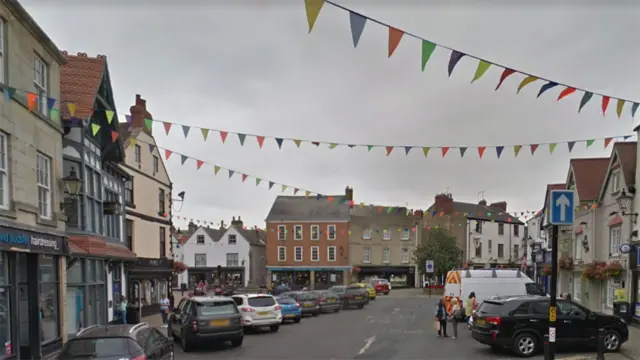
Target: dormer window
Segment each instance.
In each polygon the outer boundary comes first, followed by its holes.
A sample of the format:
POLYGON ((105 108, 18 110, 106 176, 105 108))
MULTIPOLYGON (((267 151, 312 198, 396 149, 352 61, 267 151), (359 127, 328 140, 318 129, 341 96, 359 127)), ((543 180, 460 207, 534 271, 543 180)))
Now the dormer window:
POLYGON ((235 234, 232 234, 228 235, 228 244, 231 245, 235 245, 237 241, 236 235, 235 234))

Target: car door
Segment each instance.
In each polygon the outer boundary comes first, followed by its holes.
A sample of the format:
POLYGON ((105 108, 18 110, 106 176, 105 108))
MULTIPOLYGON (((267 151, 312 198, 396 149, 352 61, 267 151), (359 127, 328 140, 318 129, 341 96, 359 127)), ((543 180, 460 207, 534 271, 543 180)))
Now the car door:
POLYGON ((562 337, 566 343, 573 345, 588 343, 594 339, 596 334, 596 324, 588 320, 587 314, 586 310, 571 302, 562 300, 558 300, 557 321, 558 323, 557 328, 558 338, 562 337))
POLYGON ((149 360, 170 360, 168 358, 171 354, 171 348, 169 340, 160 331, 156 329, 152 329, 148 335, 145 347, 148 359, 149 360))
POLYGON ((529 320, 530 328, 535 331, 543 337, 548 334, 549 324, 549 300, 538 300, 530 302, 530 312, 531 314, 529 320))
POLYGON ((181 336, 190 329, 190 325, 192 318, 192 312, 196 309, 193 309, 194 305, 192 301, 188 300, 182 308, 181 311, 180 320, 181 318, 181 324, 180 328, 181 336))
POLYGON ((168 335, 170 336, 174 335, 172 334, 180 335, 181 319, 181 312, 182 306, 183 308, 186 303, 187 299, 182 299, 178 305, 172 312, 170 315, 169 321, 171 325, 171 331, 173 333, 168 335))

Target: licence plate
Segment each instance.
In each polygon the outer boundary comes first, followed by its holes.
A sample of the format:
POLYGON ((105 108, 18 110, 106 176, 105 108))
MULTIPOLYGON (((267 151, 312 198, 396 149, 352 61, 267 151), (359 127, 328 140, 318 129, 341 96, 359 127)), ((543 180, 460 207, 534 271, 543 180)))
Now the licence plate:
POLYGON ((268 314, 268 312, 257 312, 256 314, 259 316, 267 316, 268 314))
POLYGON ((335 299, 327 299, 327 302, 331 303, 335 302, 335 299))
POLYGON ((479 325, 485 325, 486 323, 487 322, 483 319, 479 319, 475 320, 475 323, 479 325))
POLYGON ((293 318, 297 315, 291 314, 289 314, 284 316, 287 318, 293 318))
POLYGON ((311 308, 315 306, 312 304, 304 304, 304 307, 309 308, 311 308))
POLYGON ((210 321, 210 326, 227 326, 229 325, 229 321, 227 320, 212 320, 214 321, 210 321))
POLYGON ((356 296, 355 299, 358 300, 362 299, 362 297, 358 296, 356 296))

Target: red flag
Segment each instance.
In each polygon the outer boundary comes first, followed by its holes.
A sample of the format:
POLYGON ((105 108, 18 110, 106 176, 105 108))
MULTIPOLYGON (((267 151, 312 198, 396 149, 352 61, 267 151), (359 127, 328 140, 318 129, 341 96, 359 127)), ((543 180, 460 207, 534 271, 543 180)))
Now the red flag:
POLYGON ((196 160, 196 164, 198 171, 204 163, 202 160, 196 160))
POLYGON ((242 174, 242 182, 244 182, 248 177, 248 175, 246 174, 242 174))
POLYGON ((478 153, 481 160, 486 149, 486 147, 478 147, 478 153))
POLYGON ((166 135, 169 135, 170 130, 172 126, 172 123, 167 122, 163 122, 164 130, 165 128, 166 135))
POLYGON ((223 131, 219 131, 220 135, 223 145, 224 144, 228 135, 228 132, 223 131))
POLYGON ((329 196, 328 198, 328 202, 332 202, 334 199, 334 197, 333 196, 329 196))
POLYGON ((38 100, 37 95, 38 94, 31 93, 27 93, 27 99, 28 107, 30 111, 34 111, 36 108, 38 100))
POLYGON ((448 151, 449 151, 449 147, 442 147, 441 149, 442 157, 445 157, 448 151))
POLYGON ((391 27, 389 27, 388 51, 388 57, 391 57, 394 52, 398 46, 404 34, 405 33, 401 30, 391 27))
POLYGON ((260 148, 262 148, 264 143, 265 137, 263 136, 258 136, 256 137, 260 148))
POLYGON ((610 97, 606 96, 603 96, 602 99, 602 107, 601 105, 603 116, 604 116, 608 107, 610 101, 610 97))
POLYGON ((608 137, 610 138, 605 138, 604 143, 604 148, 606 149, 608 147, 610 143, 613 139, 612 137, 608 137))
POLYGON ((119 136, 119 133, 116 131, 112 130, 111 133, 112 144, 113 143, 115 143, 119 136))
POLYGON ((172 151, 170 150, 165 149, 165 159, 168 160, 172 153, 172 151))
POLYGON ((389 156, 392 152, 394 148, 393 146, 386 146, 386 155, 389 156))
POLYGON ((558 101, 568 96, 568 95, 573 94, 576 90, 576 89, 571 87, 567 87, 560 93, 557 99, 557 101, 558 101))
POLYGON ((495 89, 497 91, 501 86, 504 81, 511 75, 515 73, 515 71, 511 69, 505 68, 500 77, 499 83, 497 85, 495 89))
POLYGON ((534 155, 534 154, 537 149, 539 145, 540 144, 531 144, 530 146, 531 150, 531 154, 534 155))

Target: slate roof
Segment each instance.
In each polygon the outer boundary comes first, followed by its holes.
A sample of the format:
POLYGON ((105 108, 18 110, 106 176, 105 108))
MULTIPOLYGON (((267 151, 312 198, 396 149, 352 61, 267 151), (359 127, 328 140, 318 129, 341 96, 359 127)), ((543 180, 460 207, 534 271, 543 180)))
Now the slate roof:
POLYGON ((76 105, 75 117, 87 120, 93 112, 95 102, 106 68, 106 56, 102 55, 95 57, 88 57, 86 53, 79 53, 76 55, 69 55, 66 51, 62 51, 68 63, 61 67, 60 74, 61 103, 60 106, 62 119, 71 119, 67 104, 72 103, 76 105))
POLYGON ((635 186, 635 179, 637 152, 637 142, 633 142, 618 142, 614 144, 614 151, 617 151, 623 172, 625 181, 627 186, 635 186))
POLYGON ((206 234, 210 237, 212 241, 216 242, 220 240, 226 231, 226 229, 218 229, 205 227, 201 227, 206 234))
POLYGON ((307 197, 305 196, 278 196, 274 202, 266 218, 266 222, 275 221, 349 221, 349 216, 350 204, 345 201, 345 195, 329 195, 318 198, 314 196, 307 197), (328 201, 331 196, 332 200, 328 201))
POLYGON ((266 231, 262 230, 252 229, 237 229, 244 238, 248 241, 250 245, 258 246, 262 246, 262 247, 266 246, 266 239, 267 235, 266 231))
MULTIPOLYGON (((508 213, 505 212, 501 209, 475 203, 470 203, 455 201, 453 201, 453 212, 466 213, 467 218, 475 220, 493 221, 500 223, 506 223, 524 225, 522 221, 508 213), (490 217, 487 213, 491 213, 490 217)), ((431 212, 435 209, 435 204, 432 204, 424 215, 427 218, 432 216, 431 212)))
POLYGON ((570 162, 571 171, 573 172, 575 186, 580 201, 597 201, 600 192, 601 186, 605 179, 610 160, 609 158, 583 158, 581 159, 571 159, 570 162))
POLYGON ((548 208, 548 204, 549 192, 552 190, 565 190, 566 188, 566 184, 564 183, 558 183, 556 184, 547 184, 544 200, 543 210, 545 210, 548 208))

